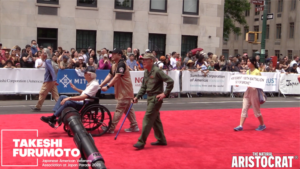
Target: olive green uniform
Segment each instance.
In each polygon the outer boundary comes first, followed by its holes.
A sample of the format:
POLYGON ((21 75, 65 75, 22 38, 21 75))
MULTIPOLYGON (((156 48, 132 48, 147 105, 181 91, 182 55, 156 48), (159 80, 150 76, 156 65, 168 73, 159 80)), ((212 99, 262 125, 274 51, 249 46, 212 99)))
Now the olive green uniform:
POLYGON ((138 98, 142 96, 146 93, 147 93, 147 109, 143 120, 143 124, 142 133, 138 140, 139 145, 140 144, 145 145, 148 136, 150 132, 152 127, 153 127, 154 133, 157 140, 162 143, 166 143, 166 139, 164 133, 159 111, 162 105, 163 101, 159 101, 156 97, 158 95, 164 92, 164 93, 167 97, 173 89, 174 82, 172 78, 171 78, 167 75, 161 70, 157 67, 153 65, 151 71, 145 70, 142 85, 138 94, 136 97, 138 98), (168 83, 167 84, 165 92, 163 90, 164 86, 164 82, 168 83))

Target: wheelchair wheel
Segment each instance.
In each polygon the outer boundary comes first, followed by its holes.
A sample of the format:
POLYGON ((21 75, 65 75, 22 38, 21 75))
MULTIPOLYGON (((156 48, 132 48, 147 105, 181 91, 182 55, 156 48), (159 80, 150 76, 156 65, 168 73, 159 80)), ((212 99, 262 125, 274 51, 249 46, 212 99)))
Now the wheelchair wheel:
POLYGON ((101 105, 98 105, 94 104, 96 105, 91 105, 87 107, 82 111, 81 116, 82 123, 86 130, 93 136, 100 136, 106 133, 109 129, 111 125, 112 118, 109 110, 105 107, 101 105))
POLYGON ((70 129, 65 125, 64 124, 63 128, 65 132, 68 132, 70 129))

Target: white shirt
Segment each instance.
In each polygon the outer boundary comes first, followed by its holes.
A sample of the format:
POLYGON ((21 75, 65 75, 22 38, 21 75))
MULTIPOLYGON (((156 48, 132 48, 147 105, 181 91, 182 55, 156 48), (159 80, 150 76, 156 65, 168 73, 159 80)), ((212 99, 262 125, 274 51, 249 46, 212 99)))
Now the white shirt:
POLYGON ((164 65, 163 62, 159 61, 158 61, 153 64, 157 64, 159 68, 163 68, 164 65))
POLYGON ((296 64, 298 63, 294 60, 290 63, 290 67, 293 67, 293 63, 294 65, 296 62, 296 64))
POLYGON ((45 68, 45 61, 42 61, 42 59, 37 59, 35 62, 35 68, 38 68, 38 66, 42 64, 42 65, 43 66, 39 67, 40 68, 45 68))
POLYGON ((87 84, 86 88, 81 94, 81 96, 85 94, 89 96, 90 96, 94 97, 100 88, 99 85, 98 81, 95 79, 93 80, 87 84))
POLYGON ((170 65, 174 68, 176 67, 176 64, 177 62, 175 58, 171 57, 170 61, 170 65))
POLYGON ((298 74, 300 74, 300 68, 298 66, 297 69, 298 74))
POLYGON ((84 59, 83 62, 85 63, 89 62, 87 60, 87 55, 85 54, 83 55, 82 55, 84 59))

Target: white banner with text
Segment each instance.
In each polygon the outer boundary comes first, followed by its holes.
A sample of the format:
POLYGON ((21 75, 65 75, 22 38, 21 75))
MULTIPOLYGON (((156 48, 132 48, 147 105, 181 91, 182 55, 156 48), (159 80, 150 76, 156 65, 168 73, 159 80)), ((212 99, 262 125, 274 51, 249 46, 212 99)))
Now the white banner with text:
POLYGON ((280 77, 280 81, 279 88, 282 94, 300 94, 300 85, 298 79, 298 74, 291 74, 285 75, 287 74, 281 74, 280 77))
POLYGON ((194 72, 186 71, 182 71, 182 92, 193 92, 197 91, 202 92, 229 92, 231 91, 231 87, 229 83, 229 72, 212 71, 207 74, 207 76, 203 76, 205 75, 200 71, 194 72))

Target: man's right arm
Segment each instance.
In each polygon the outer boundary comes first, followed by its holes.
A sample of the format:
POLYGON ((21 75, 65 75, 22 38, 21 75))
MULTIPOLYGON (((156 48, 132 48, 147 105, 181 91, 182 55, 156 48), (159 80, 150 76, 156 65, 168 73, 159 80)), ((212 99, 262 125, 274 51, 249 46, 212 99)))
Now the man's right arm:
POLYGON ((101 88, 105 85, 110 81, 112 77, 111 73, 109 73, 101 84, 100 83, 100 88, 101 88))

